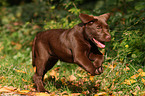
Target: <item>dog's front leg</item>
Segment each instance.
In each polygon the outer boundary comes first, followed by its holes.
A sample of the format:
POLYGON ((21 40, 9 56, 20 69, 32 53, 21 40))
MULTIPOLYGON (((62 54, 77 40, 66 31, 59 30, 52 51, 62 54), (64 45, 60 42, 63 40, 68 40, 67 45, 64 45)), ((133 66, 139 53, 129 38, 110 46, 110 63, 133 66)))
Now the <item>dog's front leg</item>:
POLYGON ((80 51, 76 53, 74 57, 74 62, 81 66, 83 68, 92 75, 94 75, 99 74, 95 66, 94 65, 89 59, 85 53, 86 52, 82 52, 80 51))
POLYGON ((104 56, 102 55, 97 55, 99 54, 93 56, 95 56, 95 59, 93 63, 95 67, 96 67, 99 74, 103 73, 103 69, 102 64, 104 60, 104 56))

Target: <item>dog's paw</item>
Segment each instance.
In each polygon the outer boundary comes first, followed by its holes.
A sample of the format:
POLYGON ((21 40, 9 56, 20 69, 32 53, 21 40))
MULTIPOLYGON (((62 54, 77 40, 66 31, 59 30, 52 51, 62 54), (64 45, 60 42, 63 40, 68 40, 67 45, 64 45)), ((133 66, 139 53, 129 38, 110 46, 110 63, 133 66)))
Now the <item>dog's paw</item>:
POLYGON ((102 66, 101 66, 97 68, 96 69, 95 74, 100 75, 102 73, 103 73, 104 70, 102 66))

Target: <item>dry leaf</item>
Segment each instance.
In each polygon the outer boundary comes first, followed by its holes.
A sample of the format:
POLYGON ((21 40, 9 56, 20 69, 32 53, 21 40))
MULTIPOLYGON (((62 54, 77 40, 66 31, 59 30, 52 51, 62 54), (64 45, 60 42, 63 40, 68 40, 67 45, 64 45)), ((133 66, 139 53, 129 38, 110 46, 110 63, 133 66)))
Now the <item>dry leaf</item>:
POLYGON ((138 74, 142 77, 145 76, 145 72, 141 72, 138 74))
POLYGON ((130 85, 136 82, 136 81, 132 79, 128 80, 126 78, 124 83, 123 81, 124 84, 130 85))
POLYGON ((81 93, 72 93, 71 96, 80 96, 81 93))
POLYGON ((15 69, 16 72, 21 73, 26 73, 26 72, 19 70, 15 69))
POLYGON ((37 66, 33 67, 34 72, 36 72, 36 67, 37 66))
POLYGON ((109 68, 114 69, 116 66, 117 65, 110 65, 109 68))
POLYGON ((15 49, 18 50, 22 48, 22 45, 18 43, 16 43, 16 45, 15 49))
POLYGON ((140 75, 136 74, 132 76, 129 78, 135 79, 140 75))
MULTIPOLYGON (((33 95, 35 96, 52 96, 49 94, 48 93, 44 93, 44 92, 35 92, 33 95)), ((53 96, 53 95, 52 95, 53 96)))
POLYGON ((131 68, 127 67, 123 69, 125 70, 123 71, 126 71, 131 70, 129 69, 131 68))
POLYGON ((48 75, 46 73, 44 76, 44 80, 48 78, 48 75))
POLYGON ((17 89, 13 87, 12 86, 8 87, 7 86, 1 87, 0 85, 0 92, 5 92, 9 93, 15 91, 17 89))
POLYGON ((110 65, 109 68, 113 69, 114 68, 113 65, 110 65))
POLYGON ((116 72, 116 75, 120 74, 118 73, 120 72, 116 72))
POLYGON ((139 92, 137 95, 137 92, 131 93, 136 96, 138 95, 141 96, 145 96, 145 91, 141 91, 143 92, 139 92))
POLYGON ((22 90, 17 92, 20 94, 26 94, 30 92, 30 90, 22 90))
POLYGON ((140 68, 138 71, 139 72, 143 72, 143 69, 140 68))
POLYGON ((94 95, 95 96, 100 96, 104 95, 104 96, 108 93, 104 92, 101 92, 94 95))
POLYGON ((53 70, 49 72, 50 75, 55 77, 56 80, 60 79, 56 76, 59 76, 59 72, 58 74, 55 70, 53 70))
POLYGON ((3 45, 1 48, 0 46, 0 52, 4 49, 3 45))
POLYGON ((90 76, 89 80, 90 79, 93 83, 94 79, 94 76, 90 76))
POLYGON ((56 74, 56 71, 53 70, 48 73, 52 76, 56 76, 57 72, 56 74))
POLYGON ((145 79, 141 78, 143 79, 141 80, 144 84, 145 86, 145 79))
POLYGON ((70 75, 72 76, 69 76, 69 80, 72 81, 76 80, 77 79, 74 75, 70 75))
POLYGON ((40 29, 41 27, 37 25, 34 25, 33 27, 34 31, 36 29, 40 29))
POLYGON ((23 83, 24 82, 26 82, 28 81, 22 78, 23 83))

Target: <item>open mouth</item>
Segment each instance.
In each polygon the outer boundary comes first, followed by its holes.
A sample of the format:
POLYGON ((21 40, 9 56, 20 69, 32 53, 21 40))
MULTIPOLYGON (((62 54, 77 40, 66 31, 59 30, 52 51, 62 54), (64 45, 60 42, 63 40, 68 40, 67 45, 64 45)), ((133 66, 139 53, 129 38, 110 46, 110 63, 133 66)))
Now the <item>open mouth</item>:
POLYGON ((94 38, 93 39, 93 40, 97 45, 99 48, 105 48, 105 45, 98 41, 94 38))

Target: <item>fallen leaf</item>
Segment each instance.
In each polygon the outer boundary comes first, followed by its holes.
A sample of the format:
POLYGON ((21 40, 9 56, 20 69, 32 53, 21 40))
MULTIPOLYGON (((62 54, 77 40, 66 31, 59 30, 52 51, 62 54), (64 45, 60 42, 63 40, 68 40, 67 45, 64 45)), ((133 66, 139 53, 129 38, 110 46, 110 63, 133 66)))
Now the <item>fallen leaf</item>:
POLYGON ((22 78, 23 83, 24 82, 26 82, 28 81, 22 78))
MULTIPOLYGON (((42 92, 36 92, 33 94, 31 95, 38 96, 51 96, 50 94, 42 92)), ((55 95, 51 95, 53 96, 55 95)))
POLYGON ((145 76, 145 72, 141 72, 138 74, 142 77, 145 76))
POLYGON ((116 72, 116 75, 120 74, 118 73, 120 72, 116 72))
POLYGON ((26 73, 26 72, 19 70, 15 69, 16 72, 21 73, 26 73))
POLYGON ((41 27, 37 25, 34 25, 33 27, 34 31, 36 29, 40 29, 41 27))
POLYGON ((139 96, 137 95, 141 96, 145 96, 145 91, 143 91, 138 93, 136 92, 131 93, 136 96, 139 96))
POLYGON ((62 83, 65 83, 66 79, 65 77, 62 77, 61 80, 62 83))
POLYGON ((1 48, 0 46, 0 52, 4 49, 3 45, 1 48))
POLYGON ((58 73, 54 70, 53 70, 49 72, 50 75, 54 77, 55 77, 56 80, 60 79, 58 78, 59 74, 60 73, 58 73))
POLYGON ((136 82, 136 81, 132 79, 128 80, 126 78, 124 83, 123 81, 124 84, 130 85, 136 82))
POLYGON ((22 45, 18 43, 16 43, 15 48, 17 50, 21 49, 22 47, 22 45))
POLYGON ((5 87, 0 87, 0 92, 8 92, 6 93, 12 92, 16 90, 17 89, 11 86, 10 87, 4 86, 5 87))
POLYGON ((48 75, 46 73, 44 76, 44 80, 48 78, 48 75))
POLYGON ((33 67, 34 72, 36 72, 36 67, 37 66, 33 67))
POLYGON ((132 76, 129 78, 135 79, 140 75, 136 74, 132 76))
POLYGON ((109 68, 113 69, 114 68, 113 65, 110 65, 109 68))
POLYGON ((126 68, 124 68, 124 71, 126 71, 130 70, 130 68, 126 66, 126 68))
POLYGON ((30 90, 22 90, 17 92, 20 94, 23 94, 24 95, 30 92, 30 90))
POLYGON ((74 75, 70 75, 72 76, 69 76, 69 80, 71 81, 75 81, 77 79, 74 75))
POLYGON ((106 95, 108 93, 104 92, 101 92, 94 95, 95 96, 99 96, 106 95))
POLYGON ((139 70, 138 68, 138 72, 143 72, 143 69, 140 68, 139 70))
POLYGON ((144 84, 145 86, 145 79, 141 78, 143 79, 141 80, 144 84))
POLYGON ((94 76, 90 76, 89 80, 90 79, 93 83, 94 79, 94 76))
POLYGON ((71 96, 80 96, 81 93, 72 93, 71 96))

